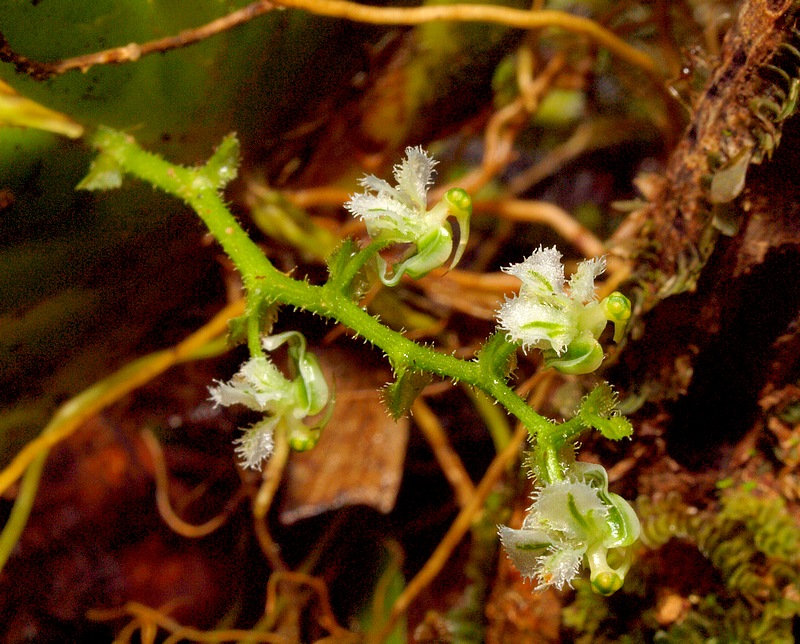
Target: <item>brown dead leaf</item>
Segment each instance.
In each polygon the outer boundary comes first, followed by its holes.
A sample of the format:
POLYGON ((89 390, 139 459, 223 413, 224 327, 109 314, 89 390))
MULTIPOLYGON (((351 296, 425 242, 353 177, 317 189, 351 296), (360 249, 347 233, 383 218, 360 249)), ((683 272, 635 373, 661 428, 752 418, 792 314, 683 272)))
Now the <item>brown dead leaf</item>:
POLYGON ((281 521, 288 524, 348 505, 365 504, 387 514, 393 509, 402 478, 409 426, 408 418, 393 421, 381 399, 380 389, 392 377, 388 370, 370 365, 343 351, 333 351, 319 357, 333 370, 336 387, 336 405, 335 410, 316 447, 308 452, 292 454, 286 472, 286 493, 283 498, 280 515, 281 521))

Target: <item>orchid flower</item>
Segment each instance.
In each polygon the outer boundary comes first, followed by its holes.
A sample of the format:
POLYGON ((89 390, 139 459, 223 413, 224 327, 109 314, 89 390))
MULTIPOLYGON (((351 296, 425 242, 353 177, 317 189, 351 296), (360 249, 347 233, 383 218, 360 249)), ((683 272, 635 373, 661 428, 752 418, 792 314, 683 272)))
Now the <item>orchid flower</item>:
POLYGON ((632 507, 620 496, 608 491, 608 475, 604 468, 594 464, 575 462, 567 469, 564 479, 543 485, 533 494, 533 503, 519 530, 501 526, 499 532, 503 545, 514 565, 524 577, 536 579, 540 591, 552 585, 559 589, 572 582, 586 559, 590 570, 590 580, 595 592, 609 596, 621 587, 632 560, 632 545, 640 535, 640 523, 632 507), (616 557, 615 566, 609 564, 608 557, 616 557))
POLYGON ((353 196, 345 205, 346 209, 365 222, 368 234, 376 241, 412 244, 413 248, 404 259, 392 267, 392 275, 388 277, 386 262, 378 255, 379 276, 384 285, 395 286, 405 274, 418 279, 446 262, 453 249, 453 231, 448 220, 451 215, 459 225, 459 242, 450 267, 456 266, 465 250, 469 233, 469 221, 472 209, 470 196, 459 187, 448 190, 441 202, 427 210, 427 190, 432 183, 433 169, 437 162, 420 147, 407 147, 406 159, 394 167, 394 175, 397 185, 393 188, 385 181, 369 175, 361 179, 359 184, 368 191, 353 196))
POLYGON ((609 320, 615 324, 614 340, 618 342, 622 339, 626 323, 631 313, 630 301, 618 291, 597 302, 594 281, 605 269, 606 263, 603 257, 582 262, 570 279, 566 290, 561 254, 554 248, 540 248, 522 262, 503 269, 507 273, 517 277, 523 282, 519 294, 507 300, 500 308, 497 314, 500 327, 506 331, 510 340, 521 344, 524 351, 534 347, 544 351, 545 364, 565 373, 580 374, 592 372, 600 366, 604 356, 598 339, 609 320))
POLYGON ((322 426, 327 422, 329 414, 311 427, 303 422, 306 417, 318 414, 327 408, 332 409, 328 386, 316 357, 306 351, 305 338, 299 332, 288 332, 263 338, 262 346, 270 351, 289 341, 289 360, 296 375, 291 381, 265 355, 254 356, 242 365, 239 371, 227 383, 218 381, 216 386, 210 388, 211 400, 218 406, 243 405, 253 410, 265 413, 267 417, 248 428, 243 429, 244 435, 235 441, 237 453, 244 468, 259 469, 264 461, 270 457, 274 448, 274 432, 282 422, 287 430, 289 445, 294 449, 300 451, 311 448, 316 443, 322 426))

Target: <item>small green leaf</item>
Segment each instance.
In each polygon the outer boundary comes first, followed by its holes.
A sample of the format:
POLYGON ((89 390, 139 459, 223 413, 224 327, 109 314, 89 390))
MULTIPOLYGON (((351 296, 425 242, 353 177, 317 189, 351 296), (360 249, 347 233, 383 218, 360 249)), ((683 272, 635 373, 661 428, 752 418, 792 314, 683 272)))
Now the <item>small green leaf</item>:
POLYGON ((91 162, 89 171, 76 187, 77 189, 90 190, 105 190, 119 188, 122 183, 123 170, 119 163, 109 154, 101 153, 91 162))
POLYGON ((617 395, 608 383, 601 383, 583 400, 576 416, 584 426, 593 428, 599 431, 608 439, 615 440, 631 436, 633 432, 633 428, 630 422, 616 410, 617 400, 617 395))
POLYGON ((618 440, 631 436, 633 432, 633 427, 626 417, 620 415, 605 419, 599 417, 594 420, 593 427, 601 432, 603 436, 611 440, 618 440))
POLYGON ((240 144, 235 134, 230 134, 225 137, 212 156, 205 165, 202 170, 203 174, 220 190, 226 186, 229 182, 236 178, 240 161, 240 144))
POLYGON ((396 380, 385 387, 383 391, 383 399, 395 421, 407 412, 419 394, 432 380, 432 374, 416 371, 409 371, 404 369, 396 371, 396 380))
POLYGON ((736 198, 743 190, 746 178, 746 174, 752 155, 752 148, 746 147, 715 172, 712 178, 709 193, 709 200, 714 204, 720 204, 729 202, 736 198))
POLYGON ((328 283, 334 288, 354 300, 358 300, 370 286, 365 266, 357 264, 364 261, 358 245, 353 239, 346 239, 331 253, 327 260, 327 264, 330 278, 328 283))
POLYGON ((228 344, 232 347, 247 342, 248 336, 248 320, 254 315, 258 317, 258 327, 262 333, 267 334, 271 333, 273 326, 277 319, 280 306, 277 302, 270 303, 265 300, 261 300, 255 307, 254 310, 250 310, 241 316, 231 319, 228 323, 228 344))
POLYGON ((506 333, 498 332, 490 336, 479 352, 477 359, 483 371, 504 380, 516 366, 516 355, 517 343, 508 341, 506 333))
MULTIPOLYGON (((357 619, 364 633, 377 633, 386 622, 397 600, 401 595, 406 586, 403 570, 403 562, 404 554, 399 544, 392 541, 386 541, 382 546, 381 560, 378 567, 379 569, 370 601, 366 602, 357 619)), ((387 644, 404 644, 408 642, 406 617, 401 617, 396 623, 395 627, 383 642, 387 644)))
POLYGON ((351 261, 355 258, 359 251, 358 245, 353 239, 347 238, 332 252, 327 261, 329 275, 331 282, 336 282, 341 276, 351 261))

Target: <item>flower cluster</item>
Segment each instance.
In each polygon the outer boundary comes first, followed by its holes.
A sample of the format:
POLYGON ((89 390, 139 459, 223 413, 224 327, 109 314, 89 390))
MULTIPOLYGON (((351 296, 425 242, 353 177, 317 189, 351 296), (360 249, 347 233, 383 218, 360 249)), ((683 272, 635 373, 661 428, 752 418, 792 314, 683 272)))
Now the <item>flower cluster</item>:
POLYGON ((280 424, 284 424, 290 446, 298 451, 313 447, 327 418, 310 427, 303 422, 306 417, 318 414, 327 407, 332 411, 328 386, 320 366, 315 356, 305 351, 305 339, 299 332, 288 332, 263 338, 261 345, 270 352, 286 342, 289 343, 289 359, 296 376, 290 380, 265 356, 254 356, 243 365, 228 383, 218 382, 216 386, 209 388, 211 399, 217 405, 227 406, 241 404, 252 410, 265 413, 265 418, 244 430, 244 435, 235 441, 237 452, 244 468, 259 469, 264 461, 272 454, 274 447, 274 433, 280 424))
POLYGON ((346 209, 365 222, 368 233, 375 241, 412 244, 413 248, 402 261, 392 267, 392 275, 388 277, 386 262, 378 256, 379 275, 382 282, 390 286, 397 285, 404 273, 415 279, 444 264, 450 256, 453 246, 453 233, 448 218, 453 215, 459 226, 459 242, 451 266, 455 267, 464 252, 469 234, 469 221, 471 214, 471 197, 461 188, 450 189, 439 204, 427 211, 427 192, 431 183, 436 161, 421 148, 407 147, 405 160, 393 168, 397 185, 393 188, 385 181, 369 175, 361 179, 359 184, 368 191, 353 196, 345 205, 346 209))
POLYGON ((515 566, 523 576, 534 579, 538 582, 538 590, 553 586, 560 589, 577 575, 585 557, 590 569, 590 581, 596 592, 608 596, 620 588, 631 563, 632 551, 630 547, 640 535, 640 524, 631 506, 621 497, 608 491, 608 478, 605 469, 598 465, 575 462, 567 469, 564 479, 544 485, 535 492, 532 505, 519 531, 502 525, 499 530, 503 545, 515 566), (617 557, 616 568, 609 564, 609 557, 617 557))
POLYGON ((536 348, 543 350, 546 364, 566 373, 581 374, 592 372, 600 366, 604 356, 598 339, 609 320, 615 324, 615 341, 620 341, 631 312, 630 301, 618 291, 597 302, 594 281, 605 269, 605 258, 582 261, 569 281, 566 291, 561 254, 554 248, 540 248, 522 262, 502 270, 521 279, 522 284, 519 295, 507 300, 498 311, 499 326, 507 332, 510 340, 521 343, 523 349, 536 348))

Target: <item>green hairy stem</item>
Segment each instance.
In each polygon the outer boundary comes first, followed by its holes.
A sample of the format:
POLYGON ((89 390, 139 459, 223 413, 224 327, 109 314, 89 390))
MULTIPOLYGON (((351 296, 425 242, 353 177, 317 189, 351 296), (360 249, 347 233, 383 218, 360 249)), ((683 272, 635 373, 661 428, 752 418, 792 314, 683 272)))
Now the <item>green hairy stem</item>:
MULTIPOLYGON (((118 174, 126 173, 145 181, 180 199, 195 210, 241 274, 247 293, 249 311, 254 311, 261 302, 276 302, 300 308, 341 323, 384 352, 395 370, 419 371, 428 372, 476 387, 495 399, 517 418, 534 434, 550 425, 549 421, 537 413, 509 387, 494 369, 488 369, 479 361, 462 360, 419 345, 379 322, 331 282, 321 285, 313 285, 290 277, 277 270, 247 234, 226 206, 219 191, 227 181, 236 177, 229 170, 236 167, 238 146, 234 137, 227 137, 206 165, 191 168, 173 164, 154 154, 143 150, 131 136, 103 127, 94 137, 93 144, 102 152, 93 169, 102 164, 106 169, 112 160, 118 174)), ((119 179, 112 184, 97 184, 92 171, 80 187, 94 189, 119 186, 119 179)), ((375 254, 375 246, 369 246, 361 252, 375 254)), ((359 257, 356 264, 363 264, 365 260, 359 257)))

